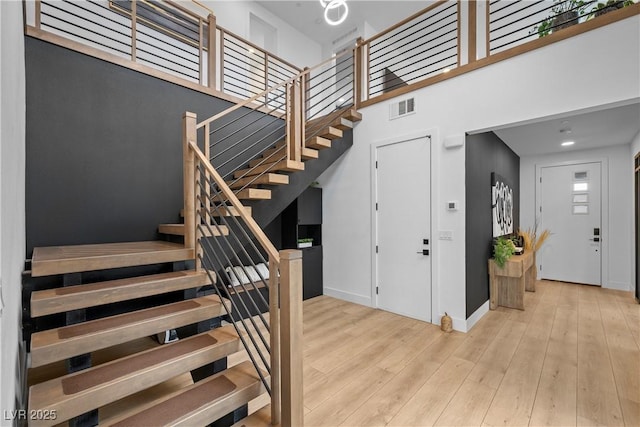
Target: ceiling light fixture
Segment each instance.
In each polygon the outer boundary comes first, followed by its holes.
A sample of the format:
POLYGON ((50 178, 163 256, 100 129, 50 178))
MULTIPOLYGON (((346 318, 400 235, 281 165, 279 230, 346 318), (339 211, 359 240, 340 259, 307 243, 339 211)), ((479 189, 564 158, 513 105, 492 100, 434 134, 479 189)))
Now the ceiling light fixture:
POLYGON ((564 147, 573 145, 576 143, 573 141, 566 141, 561 143, 561 146, 565 146, 564 147))
POLYGON ((330 25, 335 26, 339 25, 345 21, 348 15, 349 10, 347 5, 346 0, 319 0, 321 4, 324 9, 324 18, 326 22, 330 25), (338 19, 333 19, 330 15, 330 11, 335 9, 342 9, 341 14, 338 19))

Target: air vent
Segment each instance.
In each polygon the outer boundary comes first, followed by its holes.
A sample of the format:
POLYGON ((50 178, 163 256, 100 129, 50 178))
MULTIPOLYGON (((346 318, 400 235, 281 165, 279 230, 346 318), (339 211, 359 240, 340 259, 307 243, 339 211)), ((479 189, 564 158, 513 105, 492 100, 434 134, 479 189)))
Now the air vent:
POLYGON ((409 98, 390 105, 390 120, 392 120, 406 115, 415 113, 415 103, 414 98, 409 98))

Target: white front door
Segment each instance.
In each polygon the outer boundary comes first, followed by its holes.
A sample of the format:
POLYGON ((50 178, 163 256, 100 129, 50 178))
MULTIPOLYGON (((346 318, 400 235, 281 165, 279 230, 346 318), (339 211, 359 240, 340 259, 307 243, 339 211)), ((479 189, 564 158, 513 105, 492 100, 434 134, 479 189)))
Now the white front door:
POLYGON ((541 220, 541 229, 549 229, 552 234, 538 255, 541 268, 540 277, 546 279, 595 285, 601 285, 601 256, 602 252, 601 213, 601 164, 596 162, 561 166, 541 167, 538 183, 540 190, 540 205, 538 209, 541 220))
POLYGON ((431 258, 427 251, 431 251, 430 216, 430 143, 429 138, 424 137, 376 147, 375 159, 377 165, 375 179, 375 192, 377 207, 375 214, 377 251, 376 256, 377 306, 382 309, 410 317, 431 322, 431 258))

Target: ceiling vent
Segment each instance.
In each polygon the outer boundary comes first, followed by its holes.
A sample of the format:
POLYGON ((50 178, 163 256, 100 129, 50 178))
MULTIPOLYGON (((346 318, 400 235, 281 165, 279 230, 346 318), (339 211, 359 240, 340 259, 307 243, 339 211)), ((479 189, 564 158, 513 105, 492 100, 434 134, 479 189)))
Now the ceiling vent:
POLYGON ((415 114, 415 103, 414 98, 410 98, 394 103, 390 104, 390 120, 391 120, 411 114, 415 114))

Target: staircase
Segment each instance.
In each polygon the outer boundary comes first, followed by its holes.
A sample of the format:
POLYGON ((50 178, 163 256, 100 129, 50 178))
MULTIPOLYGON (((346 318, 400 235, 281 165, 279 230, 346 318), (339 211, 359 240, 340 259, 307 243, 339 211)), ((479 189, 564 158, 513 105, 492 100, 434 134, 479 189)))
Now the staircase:
MULTIPOLYGON (((161 423, 193 425, 204 425, 225 415, 264 393, 265 389, 251 362, 243 362, 180 390, 167 389, 164 395, 126 405, 126 399, 134 394, 169 381, 181 375, 213 363, 243 350, 238 334, 231 325, 210 330, 164 345, 153 342, 149 336, 222 316, 224 311, 218 295, 208 295, 80 322, 86 308, 137 300, 143 297, 201 288, 210 284, 210 273, 191 269, 85 284, 80 283, 31 293, 31 317, 38 317, 66 313, 67 325, 33 333, 30 347, 31 371, 39 377, 39 382, 31 386, 29 392, 29 411, 44 416, 29 420, 30 425, 38 426, 55 425, 63 421, 76 418, 76 425, 92 425, 98 423, 97 415, 90 412, 118 401, 125 402, 126 411, 105 414, 110 420, 107 425, 157 425, 161 423), (49 372, 55 373, 65 361, 70 373, 49 378, 49 372), (134 351, 144 340, 143 351, 134 352, 110 350, 130 346, 134 351), (90 367, 92 359, 102 359, 100 363, 90 367), (87 369, 76 370, 75 366, 78 362, 87 369)), ((31 277, 62 275, 67 285, 75 279, 79 283, 84 272, 154 264, 174 263, 194 260, 194 251, 179 244, 161 241, 35 248, 33 255, 31 277)))
MULTIPOLYGON (((244 306, 260 304, 235 299, 244 290, 227 287, 233 276, 220 267, 261 257, 261 253, 267 252, 272 281, 262 276, 242 286, 247 295, 266 286, 272 290, 279 264, 281 297, 286 298, 285 274, 269 243, 249 257, 238 228, 247 227, 260 242, 264 235, 252 219, 252 207, 240 204, 239 199, 249 203, 271 199, 273 186, 284 187, 290 183, 290 174, 305 170, 305 162, 314 161, 362 117, 354 108, 344 108, 320 119, 307 121, 304 127, 310 135, 299 148, 299 158, 291 160, 286 155, 291 146, 286 137, 263 149, 260 154, 226 176, 223 181, 215 181, 215 169, 205 160, 199 159, 200 169, 192 174, 201 191, 185 188, 185 194, 191 191, 199 201, 196 209, 185 199, 184 223, 160 224, 158 230, 161 235, 183 237, 184 243, 156 241, 46 247, 35 248, 31 262, 30 278, 48 277, 62 285, 31 292, 29 313, 32 318, 64 316, 63 324, 32 333, 30 344, 30 368, 29 411, 36 416, 29 420, 29 425, 38 426, 56 425, 67 420, 73 426, 101 425, 126 426, 155 425, 206 425, 226 417, 228 426, 238 420, 238 409, 270 391, 270 369, 268 359, 259 351, 267 346, 267 353, 275 351, 272 331, 270 341, 252 334, 263 327, 258 321, 232 318, 232 325, 220 326, 222 317, 242 308, 234 305, 240 301, 244 306), (155 266, 170 271, 83 283, 83 277, 93 277, 99 272, 136 271, 144 266, 155 266), (176 342, 161 344, 149 337, 180 329, 186 330, 176 342), (210 256, 217 238, 229 245, 219 253, 225 258, 218 266, 210 256), (102 317, 101 306, 116 314, 102 317), (168 299, 163 303, 148 302, 157 297, 168 299), (227 367, 227 356, 237 362, 227 367)), ((283 426, 297 424, 283 414, 283 426)), ((269 321, 262 319, 268 330, 269 321)), ((283 386, 283 399, 288 394, 283 386)))

